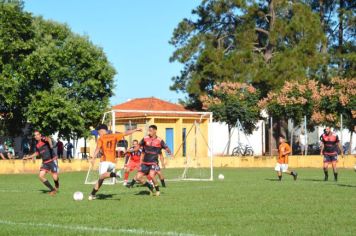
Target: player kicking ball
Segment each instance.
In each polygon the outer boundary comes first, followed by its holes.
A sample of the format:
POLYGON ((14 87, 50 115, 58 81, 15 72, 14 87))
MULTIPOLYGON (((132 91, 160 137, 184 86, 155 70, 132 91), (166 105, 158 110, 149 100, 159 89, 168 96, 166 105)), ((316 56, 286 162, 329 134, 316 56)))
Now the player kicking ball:
POLYGON ((51 138, 42 136, 40 132, 35 130, 34 134, 34 138, 36 141, 36 152, 31 155, 27 156, 24 157, 23 160, 31 159, 35 160, 36 156, 40 156, 42 159, 42 164, 40 168, 39 178, 42 183, 50 190, 49 195, 54 196, 57 192, 59 188, 59 180, 58 173, 57 158, 58 157, 54 156, 53 147, 51 138), (46 178, 46 173, 51 173, 52 177, 54 181, 55 187, 52 186, 46 178))
POLYGON ((120 133, 116 134, 108 133, 108 128, 105 124, 101 124, 97 129, 99 136, 100 136, 97 142, 97 146, 94 152, 91 161, 93 167, 95 164, 96 157, 101 150, 102 155, 100 159, 99 172, 99 178, 97 182, 94 186, 92 191, 88 198, 90 200, 96 200, 96 194, 102 185, 105 179, 109 178, 118 177, 115 172, 116 162, 116 146, 118 141, 122 140, 124 136, 130 135, 136 132, 143 131, 140 129, 138 129, 127 131, 124 133, 120 133))
POLYGON ((160 191, 158 183, 155 177, 157 169, 159 155, 161 154, 161 149, 165 149, 169 155, 171 155, 171 151, 163 140, 157 136, 157 125, 150 125, 148 131, 149 135, 143 138, 140 143, 139 143, 143 150, 143 153, 140 170, 139 171, 131 182, 126 186, 130 188, 135 185, 136 182, 139 182, 144 185, 148 187, 152 196, 154 193, 154 188, 156 191, 156 196, 160 196, 160 191), (153 186, 143 179, 146 174, 148 178, 153 181, 153 186))
POLYGON ((125 170, 124 175, 124 186, 126 186, 128 182, 129 174, 131 172, 136 171, 134 170, 139 170, 142 151, 140 148, 140 146, 138 140, 133 140, 132 147, 133 148, 130 148, 126 154, 125 166, 124 167, 125 170))
POLYGON ((282 173, 285 173, 293 176, 294 180, 298 180, 297 179, 298 174, 294 171, 289 171, 288 168, 288 157, 291 152, 291 149, 288 143, 286 143, 286 140, 284 136, 280 136, 279 141, 279 147, 278 151, 279 153, 277 163, 275 167, 275 170, 277 173, 279 181, 283 180, 282 179, 282 173))

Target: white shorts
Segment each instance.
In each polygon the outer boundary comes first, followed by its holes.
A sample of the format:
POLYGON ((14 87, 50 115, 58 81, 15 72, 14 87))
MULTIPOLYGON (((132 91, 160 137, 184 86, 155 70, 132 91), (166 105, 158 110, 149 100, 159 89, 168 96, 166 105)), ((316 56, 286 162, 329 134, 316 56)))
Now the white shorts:
POLYGON ((99 167, 99 174, 101 175, 108 172, 113 172, 115 169, 116 165, 114 163, 106 161, 102 162, 100 162, 99 167))
POLYGON ((275 171, 285 172, 288 171, 288 164, 283 164, 277 163, 275 167, 275 171))

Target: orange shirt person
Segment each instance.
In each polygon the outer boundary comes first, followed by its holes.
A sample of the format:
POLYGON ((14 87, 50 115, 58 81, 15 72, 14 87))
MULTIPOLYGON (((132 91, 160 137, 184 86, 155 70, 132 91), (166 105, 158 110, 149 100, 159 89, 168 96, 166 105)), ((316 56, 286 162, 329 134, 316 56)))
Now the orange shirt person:
POLYGON ((291 175, 295 178, 293 179, 296 180, 298 175, 295 171, 289 171, 288 168, 288 157, 291 152, 291 149, 288 143, 286 143, 286 140, 284 136, 280 136, 279 140, 278 157, 277 163, 275 167, 275 170, 277 173, 279 181, 283 180, 282 179, 282 173, 286 173, 291 175))
POLYGON ((99 179, 95 185, 88 199, 92 200, 96 199, 96 193, 100 188, 106 178, 118 177, 116 172, 115 174, 116 162, 116 146, 119 141, 123 139, 124 136, 129 135, 135 132, 142 131, 141 129, 137 129, 124 132, 126 133, 114 134, 108 134, 108 128, 104 123, 97 128, 100 137, 97 142, 97 146, 93 154, 91 162, 94 167, 96 157, 101 150, 102 155, 100 159, 99 172, 99 179))

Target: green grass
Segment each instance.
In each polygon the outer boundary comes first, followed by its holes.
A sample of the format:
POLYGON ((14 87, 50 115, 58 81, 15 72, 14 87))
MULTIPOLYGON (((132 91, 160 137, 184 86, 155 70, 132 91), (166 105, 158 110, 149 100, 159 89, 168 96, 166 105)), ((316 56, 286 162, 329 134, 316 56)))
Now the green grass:
POLYGON ((147 189, 139 187, 132 189, 127 189, 120 185, 110 186, 104 185, 100 192, 103 198, 95 201, 86 200, 91 187, 83 184, 85 173, 61 173, 61 189, 57 196, 51 197, 44 193, 45 188, 34 175, 0 175, 0 235, 189 235, 345 235, 356 235, 356 175, 354 171, 340 169, 339 183, 322 181, 323 173, 318 169, 299 169, 300 179, 294 182, 290 176, 284 176, 282 183, 275 180, 275 173, 270 169, 215 169, 215 175, 221 173, 225 174, 225 180, 209 182, 169 182, 167 189, 162 189, 161 197, 151 197, 144 194, 147 189), (81 190, 85 195, 85 200, 78 202, 72 200, 72 193, 81 190))

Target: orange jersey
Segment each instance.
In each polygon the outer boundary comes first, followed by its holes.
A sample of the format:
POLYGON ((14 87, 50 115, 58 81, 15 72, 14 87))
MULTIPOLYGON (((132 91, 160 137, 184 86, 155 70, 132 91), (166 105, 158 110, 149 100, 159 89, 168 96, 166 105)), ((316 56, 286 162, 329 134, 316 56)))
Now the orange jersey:
POLYGON ((116 148, 117 142, 123 139, 124 135, 122 134, 108 134, 101 136, 98 140, 98 147, 101 148, 102 152, 101 162, 102 161, 108 161, 114 163, 115 163, 116 155, 116 148))
POLYGON ((279 151, 278 162, 278 163, 283 164, 288 164, 288 155, 290 154, 283 155, 284 152, 290 152, 291 150, 291 149, 288 143, 281 143, 279 146, 278 153, 279 151))

